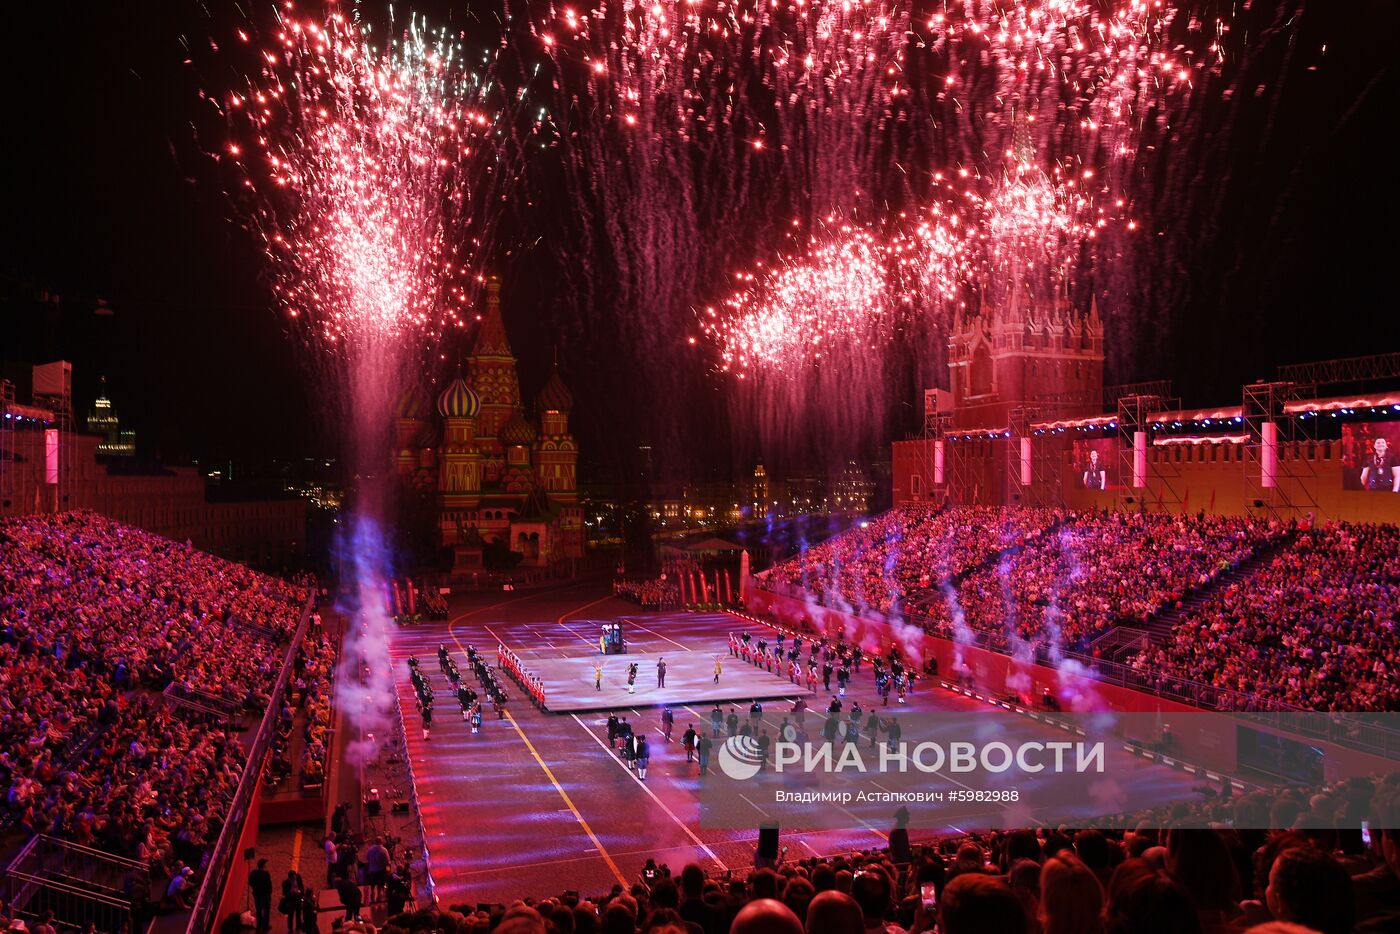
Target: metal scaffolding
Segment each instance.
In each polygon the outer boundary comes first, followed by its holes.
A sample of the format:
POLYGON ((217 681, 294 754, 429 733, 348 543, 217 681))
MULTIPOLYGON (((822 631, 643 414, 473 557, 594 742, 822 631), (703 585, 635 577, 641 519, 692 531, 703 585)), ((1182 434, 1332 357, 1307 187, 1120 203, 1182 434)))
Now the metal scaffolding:
POLYGON ((989 465, 997 454, 997 447, 1004 439, 995 439, 978 436, 964 439, 958 437, 956 432, 952 432, 945 442, 945 477, 947 481, 949 503, 964 505, 1001 502, 1002 490, 981 484, 983 476, 988 475, 989 483, 997 476, 994 469, 989 475, 977 465, 989 465))
POLYGON ((12 508, 15 494, 16 484, 17 457, 14 410, 15 402, 15 387, 9 380, 0 380, 0 514, 12 508))
POLYGON ((1279 384, 1289 383, 1312 386, 1367 382, 1400 378, 1400 351, 1380 354, 1284 366, 1278 367, 1279 384))
POLYGON ((925 407, 923 429, 912 440, 914 444, 914 463, 918 477, 918 496, 914 498, 912 489, 910 498, 928 506, 942 506, 948 498, 948 483, 934 483, 935 470, 935 445, 944 438, 952 419, 951 414, 944 412, 932 412, 925 407))
POLYGON ((1248 512, 1281 519, 1300 518, 1316 513, 1318 506, 1315 491, 1318 478, 1316 459, 1320 451, 1315 431, 1316 419, 1289 415, 1285 409, 1289 403, 1314 397, 1317 389, 1314 384, 1289 381, 1250 383, 1243 388, 1241 412, 1246 437, 1242 462, 1244 471, 1244 506, 1248 512))
POLYGON ((1041 420, 1043 413, 1039 407, 1021 406, 1010 411, 1011 443, 1009 473, 1013 504, 1036 506, 1063 504, 1061 446, 1055 436, 1047 434, 1036 437, 1032 426, 1041 420), (1023 446, 1029 444, 1029 477, 1023 474, 1023 446))
MULTIPOLYGON (((1181 476, 1179 466, 1166 452, 1156 450, 1153 443, 1156 431, 1152 418, 1155 413, 1181 408, 1180 399, 1156 392, 1148 394, 1129 394, 1118 397, 1116 427, 1119 439, 1119 508, 1163 512, 1177 510, 1182 506, 1181 476), (1137 469, 1135 443, 1140 432, 1145 445, 1145 454, 1141 470, 1142 486, 1134 486, 1135 473, 1137 469)), ((1156 388, 1169 387, 1164 381, 1157 381, 1156 388)))

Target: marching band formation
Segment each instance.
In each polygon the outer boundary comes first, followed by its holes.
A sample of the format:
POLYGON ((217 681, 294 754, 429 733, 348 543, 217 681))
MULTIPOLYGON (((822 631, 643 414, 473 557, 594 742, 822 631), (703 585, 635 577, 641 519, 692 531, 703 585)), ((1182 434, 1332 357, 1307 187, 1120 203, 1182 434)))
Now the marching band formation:
MULTIPOLYGON (((462 720, 469 723, 473 734, 479 733, 483 720, 483 701, 495 708, 497 719, 503 719, 508 696, 497 680, 495 673, 471 645, 466 648, 468 661, 482 689, 480 694, 464 682, 460 671, 444 644, 439 644, 438 651, 440 669, 449 680, 461 708, 462 720)), ((429 740, 433 714, 434 693, 431 684, 421 671, 419 660, 412 656, 408 661, 411 679, 416 695, 415 702, 421 716, 423 740, 429 740)))
MULTIPOLYGON (((893 719, 885 721, 872 711, 867 717, 857 702, 846 712, 842 699, 853 676, 867 662, 873 671, 877 692, 886 708, 893 693, 902 705, 913 688, 916 671, 904 664, 898 644, 892 644, 884 655, 867 655, 859 645, 847 643, 844 635, 804 640, 803 636, 778 629, 771 643, 746 631, 728 633, 729 655, 818 694, 818 684, 833 695, 820 732, 827 742, 859 743, 864 737, 874 747, 883 732, 891 744, 898 742, 899 724, 893 719)), ((717 701, 710 713, 709 735, 690 724, 682 740, 689 761, 698 764, 701 775, 707 773, 713 741, 738 735, 753 739, 762 768, 766 768, 771 739, 762 725, 763 706, 755 698, 745 719, 733 708, 726 717, 717 701)), ((507 696, 494 671, 471 645, 466 648, 468 662, 481 688, 481 693, 468 685, 444 644, 438 646, 439 666, 457 695, 464 723, 469 721, 473 735, 481 731, 484 705, 494 706, 498 720, 504 718, 507 696)), ((608 744, 639 779, 644 781, 651 756, 644 731, 634 730, 625 718, 612 713, 608 721, 608 744)), ((511 675, 541 711, 547 711, 543 681, 511 650, 498 643, 495 667, 511 675)), ((433 689, 414 656, 408 662, 425 740, 429 739, 433 713, 433 689)), ((805 743, 806 698, 799 697, 779 728, 779 738, 805 743)), ((662 733, 669 744, 675 719, 671 706, 662 707, 662 733)), ((633 661, 626 666, 629 692, 634 691, 640 665, 633 661)), ((658 688, 665 685, 665 660, 657 660, 658 688)), ((723 670, 722 655, 715 655, 714 679, 717 684, 723 670)), ((601 689, 603 666, 595 663, 595 688, 601 689)))
POLYGON ((534 704, 542 711, 547 710, 544 685, 542 679, 533 672, 525 668, 519 656, 507 648, 502 644, 498 644, 497 665, 510 674, 513 678, 529 696, 534 704))
MULTIPOLYGON (((859 672, 866 657, 859 645, 848 646, 843 635, 833 644, 824 636, 806 643, 809 650, 804 667, 803 658, 804 638, 794 633, 790 647, 785 646, 787 632, 778 628, 773 644, 764 639, 754 639, 750 632, 728 633, 729 654, 740 660, 788 679, 793 685, 804 686, 813 694, 818 693, 818 681, 830 693, 833 675, 837 682, 837 697, 844 696, 853 674, 859 672)), ((898 704, 905 704, 907 695, 912 693, 916 672, 902 663, 899 646, 892 644, 886 656, 875 656, 870 659, 878 693, 884 706, 888 706, 891 694, 897 695, 898 704)), ((721 665, 716 661, 716 682, 721 665)))

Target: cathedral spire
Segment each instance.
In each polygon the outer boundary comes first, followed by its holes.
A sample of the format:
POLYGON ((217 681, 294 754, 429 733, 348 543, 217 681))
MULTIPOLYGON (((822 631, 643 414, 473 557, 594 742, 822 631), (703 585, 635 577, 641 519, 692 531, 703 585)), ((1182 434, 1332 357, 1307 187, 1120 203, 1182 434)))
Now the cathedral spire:
POLYGON ((471 356, 475 358, 484 357, 497 357, 514 359, 507 337, 500 309, 500 283, 497 277, 491 276, 486 283, 486 306, 472 348, 471 356))

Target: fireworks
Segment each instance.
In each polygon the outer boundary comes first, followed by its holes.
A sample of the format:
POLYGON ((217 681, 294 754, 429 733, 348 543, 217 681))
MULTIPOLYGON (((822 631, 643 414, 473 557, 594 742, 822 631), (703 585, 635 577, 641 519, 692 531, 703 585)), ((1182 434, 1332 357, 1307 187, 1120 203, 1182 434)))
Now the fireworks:
POLYGON ((366 29, 333 13, 323 22, 283 18, 273 44, 261 51, 261 73, 242 91, 228 95, 225 104, 236 139, 227 147, 253 197, 252 218, 273 264, 275 289, 286 310, 328 344, 401 339, 411 334, 431 340, 461 323, 460 308, 467 297, 469 256, 458 255, 465 234, 480 240, 485 181, 499 169, 498 125, 487 105, 490 83, 464 65, 454 45, 414 20, 401 39, 376 49, 366 29))
POLYGON ((1192 17, 1177 29, 1178 9, 1164 0, 1022 0, 1018 2, 963 0, 942 5, 925 22, 931 59, 931 104, 945 121, 947 141, 957 140, 953 151, 1009 154, 1011 135, 1019 129, 1034 128, 1034 148, 1048 160, 1132 160, 1139 123, 1148 119, 1167 120, 1164 103, 1189 92, 1203 72, 1220 64, 1225 23, 1217 21, 1209 39, 1201 22, 1192 17))
POLYGON ((743 287, 724 302, 724 313, 712 308, 702 317, 702 329, 720 345, 721 369, 742 374, 763 366, 793 372, 803 363, 815 363, 836 352, 878 343, 893 324, 893 292, 889 282, 885 249, 872 233, 844 224, 832 232, 814 237, 804 255, 782 259, 771 268, 739 275, 743 287))

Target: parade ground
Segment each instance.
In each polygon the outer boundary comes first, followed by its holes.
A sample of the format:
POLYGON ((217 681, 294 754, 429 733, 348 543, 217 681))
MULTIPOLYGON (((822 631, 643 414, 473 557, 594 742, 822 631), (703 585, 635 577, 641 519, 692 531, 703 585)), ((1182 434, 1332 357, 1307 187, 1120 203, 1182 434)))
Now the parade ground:
MULTIPOLYGON (((753 868, 758 826, 779 820, 744 796, 745 786, 712 768, 703 781, 727 783, 753 809, 753 828, 722 831, 699 826, 699 769, 687 761, 680 739, 686 728, 707 729, 714 702, 745 711, 752 697, 764 698, 763 726, 774 735, 792 703, 779 699, 805 693, 780 677, 729 656, 728 633, 749 628, 758 639, 763 629, 729 614, 643 612, 592 582, 527 592, 464 595, 454 600, 449 621, 403 627, 395 632, 392 657, 437 893, 444 905, 508 901, 522 891, 548 893, 567 885, 586 896, 636 882, 648 857, 676 871, 693 860, 712 872, 746 873, 753 868), (469 645, 494 663, 497 644, 505 645, 545 679, 550 711, 533 708, 513 684, 504 719, 489 711, 480 734, 472 735, 437 664, 438 646, 444 645, 469 677, 466 654, 469 645), (606 724, 610 712, 626 717, 650 738, 651 765, 643 783, 608 746, 606 724), (429 740, 422 737, 407 661, 417 656, 439 699, 429 740), (601 656, 597 647, 602 624, 624 621, 628 654, 601 656), (660 705, 671 704, 676 724, 669 744, 661 733, 660 705), (626 666, 633 661, 640 665, 635 694, 627 694, 626 666), (665 690, 656 686, 656 662, 663 657, 668 666, 665 690), (594 664, 604 664, 604 691, 594 689, 594 664), (715 655, 724 665, 718 686, 712 681, 715 655)), ((886 847, 891 829, 832 814, 837 829, 782 832, 786 859, 886 847)), ((986 712, 980 701, 923 684, 911 695, 907 710, 986 712)), ((985 803, 958 811, 941 831, 910 831, 913 840, 977 829, 1000 805, 985 803)), ((844 702, 871 709, 880 704, 868 665, 853 680, 844 702)), ((1181 772, 1144 762, 1141 780, 1189 791, 1191 777, 1181 772)), ((806 694, 814 711, 824 711, 830 696, 806 694)))
POLYGON ((655 614, 639 612, 619 618, 630 643, 625 654, 600 654, 596 638, 605 619, 583 618, 557 623, 553 642, 540 626, 532 632, 546 641, 545 650, 529 657, 528 666, 544 680, 548 709, 552 712, 591 711, 720 702, 749 703, 755 699, 764 701, 797 696, 806 691, 767 671, 743 663, 729 655, 723 638, 715 644, 715 637, 738 625, 733 617, 720 614, 655 614), (639 667, 634 685, 628 686, 628 668, 634 663, 639 667), (665 685, 658 685, 658 665, 665 662, 665 685), (717 660, 722 668, 718 678, 714 677, 717 660), (602 665, 601 682, 596 679, 598 665, 602 665), (566 653, 561 657, 549 657, 551 651, 566 653), (663 626, 663 632, 649 626, 663 626))

